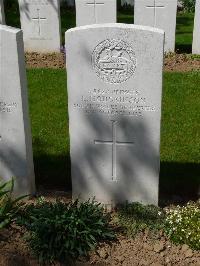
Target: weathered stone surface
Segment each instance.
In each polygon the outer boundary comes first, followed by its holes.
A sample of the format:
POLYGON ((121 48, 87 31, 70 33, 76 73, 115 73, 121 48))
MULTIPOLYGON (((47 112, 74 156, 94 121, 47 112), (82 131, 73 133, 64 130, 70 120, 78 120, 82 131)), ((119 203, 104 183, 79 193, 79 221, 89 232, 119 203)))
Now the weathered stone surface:
POLYGON ((1 25, 0 26, 0 60, 1 64, 0 71, 0 177, 4 180, 8 180, 13 177, 16 179, 15 186, 15 193, 18 195, 31 194, 35 192, 33 163, 31 134, 28 109, 27 85, 25 68, 24 55, 23 38, 21 30, 1 25))
POLYGON ((84 200, 94 197, 99 201, 108 205, 114 205, 125 200, 157 204, 158 200, 159 158, 160 128, 162 79, 164 31, 148 27, 118 24, 106 24, 102 25, 94 25, 68 30, 66 36, 69 111, 73 192, 73 198, 79 197, 84 200))
POLYGON ((177 4, 177 0, 135 0, 134 9, 134 24, 143 25, 159 28, 164 30, 165 32, 165 52, 173 52, 175 48, 175 38, 176 24, 177 4))
POLYGON ((200 0, 196 0, 195 14, 194 25, 193 39, 192 52, 194 54, 200 54, 200 0))
POLYGON ((60 25, 60 7, 59 0, 19 0, 20 15, 21 27, 23 31, 24 43, 26 51, 47 52, 60 52, 61 41, 60 34, 61 34, 60 25))
POLYGON ((0 24, 5 24, 5 17, 4 8, 4 4, 3 0, 0 0, 0 24))
POLYGON ((117 5, 116 0, 76 0, 76 25, 79 26, 87 25, 92 24, 111 23, 115 23, 117 19, 117 5))

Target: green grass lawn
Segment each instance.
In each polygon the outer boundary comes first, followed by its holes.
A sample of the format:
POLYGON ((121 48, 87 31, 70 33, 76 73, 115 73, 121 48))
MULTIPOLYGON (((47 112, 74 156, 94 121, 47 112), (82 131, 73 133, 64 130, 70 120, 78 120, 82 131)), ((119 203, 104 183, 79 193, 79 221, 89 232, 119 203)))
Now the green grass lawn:
POLYGON ((61 189, 66 188, 70 188, 70 172, 69 149, 68 122, 67 115, 67 106, 66 83, 66 75, 64 70, 34 69, 28 71, 29 98, 30 106, 30 111, 32 123, 32 130, 35 168, 36 176, 36 181, 39 186, 41 185, 47 188, 56 188, 61 189))
POLYGON ((177 52, 182 53, 191 53, 192 49, 193 30, 194 20, 194 14, 179 14, 177 18, 176 33, 176 48, 177 52))
MULTIPOLYGON (((182 14, 180 12, 177 16, 177 20, 176 41, 176 50, 180 53, 189 53, 191 52, 192 44, 193 26, 194 14, 190 14, 186 13, 182 14)), ((61 13, 61 21, 62 41, 64 45, 64 34, 66 30, 70 28, 75 27, 76 23, 75 22, 75 11, 71 9, 63 7, 62 6, 61 13)), ((6 20, 8 25, 16 27, 20 27, 20 22, 18 6, 14 3, 11 8, 6 9, 6 20)), ((129 9, 125 10, 122 10, 118 11, 118 22, 132 24, 134 20, 133 15, 133 11, 129 9)))
MULTIPOLYGON (((188 73, 165 73, 164 78, 163 104, 162 119, 161 144, 161 165, 160 190, 162 194, 170 193, 181 194, 185 193, 186 191, 194 196, 199 184, 200 156, 200 140, 199 136, 200 128, 200 116, 199 107, 200 91, 197 84, 200 84, 200 73, 196 72, 188 73)), ((34 69, 28 71, 28 77, 30 109, 32 124, 32 128, 34 157, 37 185, 45 188, 70 189, 70 170, 69 147, 67 108, 66 81, 65 70, 34 69)))

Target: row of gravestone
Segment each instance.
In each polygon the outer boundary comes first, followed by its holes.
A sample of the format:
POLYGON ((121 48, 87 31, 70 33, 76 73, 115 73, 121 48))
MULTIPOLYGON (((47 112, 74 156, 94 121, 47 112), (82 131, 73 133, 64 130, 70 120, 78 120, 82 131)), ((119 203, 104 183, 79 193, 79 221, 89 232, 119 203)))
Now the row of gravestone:
MULTIPOLYGON (((23 31, 25 49, 28 51, 49 52, 59 52, 61 43, 60 38, 60 9, 59 0, 19 0, 20 13, 21 27, 23 31)), ((177 11, 177 0, 135 0, 134 19, 135 24, 156 27, 165 30, 165 52, 173 52, 175 48, 176 15, 177 11)), ((117 13, 116 0, 76 0, 76 22, 77 26, 106 23, 115 23, 117 20, 117 13)), ((200 0, 196 0, 196 11, 193 41, 193 53, 200 54, 200 0)), ((0 20, 4 21, 3 4, 3 0, 1 0, 0 5, 2 16, 0 20)))
MULTIPOLYGON (((93 198, 109 207, 121 202, 130 201, 138 201, 143 203, 158 204, 160 123, 161 113, 162 78, 164 48, 164 31, 150 27, 121 24, 100 24, 71 29, 66 32, 66 45, 67 77, 69 120, 72 187, 73 197, 85 200, 93 198)), ((7 181, 12 176, 16 178, 16 185, 15 190, 16 194, 31 194, 35 192, 33 160, 28 105, 27 89, 22 30, 0 25, 0 60, 1 64, 0 79, 1 83, 0 92, 0 177, 7 181)))

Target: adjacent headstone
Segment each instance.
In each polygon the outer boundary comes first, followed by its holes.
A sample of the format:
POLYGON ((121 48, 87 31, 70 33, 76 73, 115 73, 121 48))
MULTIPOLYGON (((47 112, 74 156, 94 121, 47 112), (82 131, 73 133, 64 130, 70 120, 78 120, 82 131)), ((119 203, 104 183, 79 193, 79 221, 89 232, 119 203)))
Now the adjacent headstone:
POLYGON ((25 50, 29 51, 46 52, 59 52, 61 44, 60 33, 60 7, 59 0, 19 0, 21 27, 23 31, 25 50))
POLYGON ((176 24, 177 4, 177 0, 135 0, 134 9, 134 24, 143 25, 159 28, 164 30, 165 32, 165 52, 173 52, 175 49, 175 38, 176 24))
POLYGON ((76 25, 79 26, 87 25, 92 24, 111 23, 115 23, 117 19, 117 9, 116 0, 76 0, 76 25))
POLYGON ((4 5, 4 0, 0 0, 0 24, 5 24, 5 20, 4 5))
POLYGON ((193 40, 192 53, 195 54, 200 54, 200 0, 196 0, 195 14, 194 25, 193 40))
POLYGON ((11 179, 13 176, 15 179, 15 193, 18 195, 22 195, 31 194, 35 192, 33 163, 32 150, 31 134, 28 110, 28 105, 27 86, 24 56, 23 38, 21 30, 1 25, 0 26, 0 85, 0 179, 7 180, 11 179))
POLYGON ((103 24, 87 26, 73 29, 66 32, 66 38, 68 89, 69 110, 72 172, 73 197, 83 200, 95 197, 97 201, 112 206, 119 202, 134 201, 156 204, 158 203, 159 158, 161 104, 163 56, 164 34, 162 30, 147 27, 121 24, 103 24))

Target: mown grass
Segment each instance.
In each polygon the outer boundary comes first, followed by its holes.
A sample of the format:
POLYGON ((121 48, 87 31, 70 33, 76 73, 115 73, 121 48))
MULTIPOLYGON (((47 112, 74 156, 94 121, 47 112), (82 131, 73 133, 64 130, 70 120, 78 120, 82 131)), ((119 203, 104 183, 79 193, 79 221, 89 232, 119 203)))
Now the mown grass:
MULTIPOLYGON (((198 189, 199 181, 200 159, 200 140, 199 136, 200 128, 200 115, 199 111, 200 97, 200 92, 198 85, 200 82, 200 72, 190 72, 188 73, 165 73, 164 78, 163 101, 161 138, 161 163, 160 186, 161 194, 170 194, 184 195, 185 192, 194 196, 198 189)), ((37 185, 47 188, 70 189, 70 170, 69 147, 66 83, 66 77, 65 70, 35 69, 29 69, 28 74, 29 96, 32 127, 34 156, 37 185)))
POLYGON ((68 122, 67 115, 67 106, 66 83, 66 75, 64 70, 33 69, 28 71, 29 98, 30 104, 30 110, 32 125, 33 144, 36 179, 38 185, 47 188, 65 189, 70 187, 70 173, 69 150, 68 122))
MULTIPOLYGON (((193 25, 194 15, 192 12, 191 14, 187 13, 178 13, 177 18, 176 41, 176 50, 180 53, 186 53, 191 52, 192 45, 193 25)), ((61 11, 61 22, 62 40, 62 44, 64 44, 64 34, 66 30, 76 26, 75 17, 75 11, 74 9, 70 9, 64 6, 62 6, 61 11)), ((18 6, 13 0, 13 2, 10 6, 6 8, 6 19, 7 25, 13 26, 16 27, 20 27, 20 20, 18 6)), ((132 24, 134 20, 134 16, 133 15, 134 11, 130 9, 120 9, 118 12, 118 21, 119 23, 123 23, 132 24)))
POLYGON ((200 91, 198 86, 200 79, 200 72, 191 72, 187 73, 165 73, 164 78, 163 103, 162 116, 161 145, 161 161, 160 184, 160 190, 161 194, 174 194, 183 196, 197 196, 200 188, 200 140, 199 136, 200 128, 200 115, 199 110, 200 100, 200 91))
POLYGON ((177 20, 176 31, 176 51, 180 53, 191 53, 192 49, 193 32, 194 20, 194 14, 192 13, 181 13, 183 14, 178 14, 177 20))

